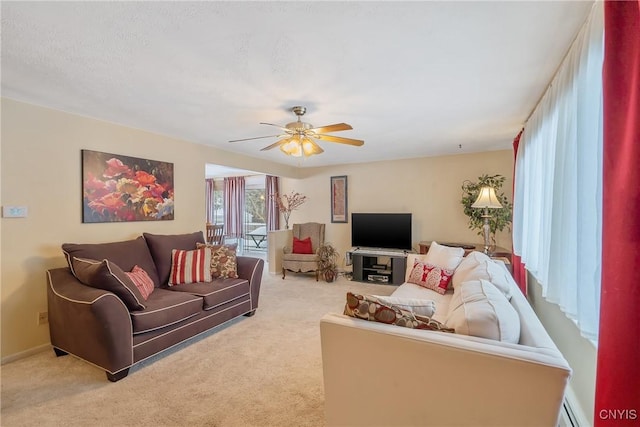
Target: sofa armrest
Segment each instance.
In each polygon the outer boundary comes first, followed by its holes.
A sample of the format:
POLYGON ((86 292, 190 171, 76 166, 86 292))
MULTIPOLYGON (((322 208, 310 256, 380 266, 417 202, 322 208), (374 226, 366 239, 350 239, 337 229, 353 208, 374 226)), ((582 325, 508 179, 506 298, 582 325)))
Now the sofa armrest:
POLYGON ((258 306, 259 294, 264 266, 264 260, 257 258, 251 257, 237 256, 237 270, 239 278, 248 280, 250 285, 251 299, 251 311, 256 310, 258 306))
POLYGON ((84 285, 73 276, 69 268, 58 268, 47 271, 48 314, 51 344, 56 348, 76 356, 100 367, 113 374, 129 367, 133 364, 133 334, 130 313, 122 301, 113 293, 84 285))
POLYGON ((492 345, 490 341, 441 332, 416 330, 356 319, 336 314, 328 314, 321 319, 320 326, 325 394, 326 426, 348 425, 353 426, 467 425, 481 426, 512 425, 525 426, 556 425, 566 387, 571 371, 559 352, 516 345, 492 345))
POLYGON ((291 254, 292 252, 292 247, 288 246, 284 246, 286 247, 283 247, 283 254, 291 254))

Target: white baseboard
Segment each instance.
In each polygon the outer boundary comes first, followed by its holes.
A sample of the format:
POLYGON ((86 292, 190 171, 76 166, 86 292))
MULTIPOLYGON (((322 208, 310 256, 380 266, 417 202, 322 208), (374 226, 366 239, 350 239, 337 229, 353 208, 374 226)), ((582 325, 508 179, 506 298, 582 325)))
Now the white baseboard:
POLYGON ((565 394, 564 404, 568 407, 566 412, 563 406, 563 411, 562 418, 566 420, 565 424, 568 427, 587 427, 592 424, 589 419, 585 414, 584 410, 578 401, 570 384, 565 394))
POLYGON ((51 349, 51 344, 47 343, 24 351, 7 356, 2 358, 0 363, 3 365, 17 360, 22 359, 41 352, 51 349))

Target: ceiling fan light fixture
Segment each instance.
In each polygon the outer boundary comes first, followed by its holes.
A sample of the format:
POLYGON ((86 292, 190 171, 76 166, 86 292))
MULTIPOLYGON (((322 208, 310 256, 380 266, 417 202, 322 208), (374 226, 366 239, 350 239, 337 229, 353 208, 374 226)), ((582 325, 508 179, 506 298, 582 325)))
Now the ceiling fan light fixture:
POLYGON ((284 154, 295 157, 301 157, 303 153, 302 152, 302 147, 298 139, 293 136, 289 141, 284 144, 280 146, 280 149, 284 154))
POLYGON ((305 157, 308 157, 314 154, 316 154, 315 148, 312 141, 307 138, 304 138, 301 144, 302 150, 305 157))
POLYGON ((314 145, 313 141, 308 138, 295 135, 286 142, 280 146, 280 150, 287 155, 294 157, 308 157, 315 154, 318 154, 324 150, 322 150, 314 145))
POLYGON ((266 136, 233 140, 228 142, 238 142, 272 137, 285 138, 261 149, 262 152, 277 147, 286 155, 296 157, 309 156, 325 152, 317 143, 314 139, 318 139, 329 142, 334 142, 354 146, 362 146, 365 141, 329 135, 327 133, 354 129, 346 123, 339 123, 318 127, 314 127, 309 123, 301 121, 301 117, 305 114, 307 108, 300 106, 295 106, 290 110, 297 115, 297 121, 289 123, 283 126, 264 122, 260 123, 278 128, 285 132, 278 135, 266 136))

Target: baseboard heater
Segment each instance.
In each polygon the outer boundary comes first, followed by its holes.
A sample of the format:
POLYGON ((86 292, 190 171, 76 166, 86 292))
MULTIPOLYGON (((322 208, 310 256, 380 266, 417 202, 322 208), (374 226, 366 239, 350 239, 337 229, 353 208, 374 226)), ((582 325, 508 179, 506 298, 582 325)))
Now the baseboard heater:
POLYGON ((560 421, 558 427, 581 427, 575 414, 566 398, 563 401, 560 417, 560 421))

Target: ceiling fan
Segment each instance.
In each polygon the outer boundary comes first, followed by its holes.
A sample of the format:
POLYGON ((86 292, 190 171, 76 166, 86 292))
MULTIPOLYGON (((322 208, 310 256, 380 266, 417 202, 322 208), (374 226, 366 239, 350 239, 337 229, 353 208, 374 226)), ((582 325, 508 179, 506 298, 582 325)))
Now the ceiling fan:
POLYGON ((324 150, 313 139, 356 146, 362 146, 365 141, 354 139, 327 135, 326 133, 353 129, 349 124, 343 123, 334 124, 320 127, 313 127, 311 124, 301 121, 301 117, 306 113, 306 108, 301 106, 295 106, 290 110, 297 115, 297 121, 289 123, 284 126, 261 122, 262 124, 276 127, 283 131, 281 134, 234 140, 228 142, 238 142, 272 137, 282 138, 272 144, 261 149, 261 151, 264 151, 279 147, 281 151, 290 156, 299 157, 303 156, 307 157, 316 154, 321 154, 324 150))

